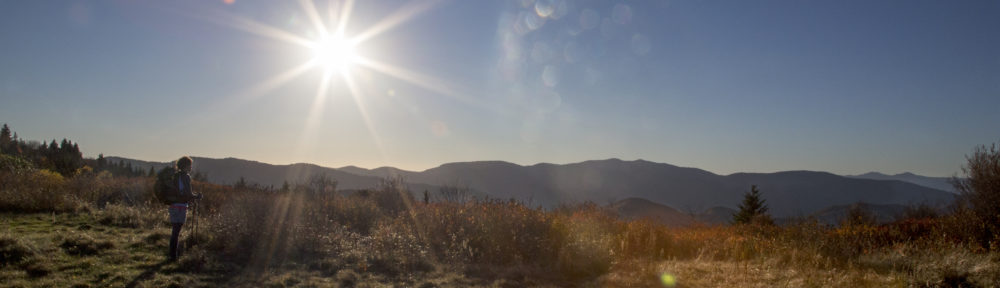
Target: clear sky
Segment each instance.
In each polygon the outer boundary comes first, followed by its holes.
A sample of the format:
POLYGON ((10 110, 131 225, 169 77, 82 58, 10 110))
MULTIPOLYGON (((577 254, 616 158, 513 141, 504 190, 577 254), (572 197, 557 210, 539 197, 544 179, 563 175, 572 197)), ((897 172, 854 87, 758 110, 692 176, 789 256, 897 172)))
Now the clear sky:
POLYGON ((531 1, 215 1, 0 1, 0 119, 25 139, 46 140, 68 138, 79 143, 87 158, 102 154, 165 162, 183 155, 242 158, 277 164, 305 162, 327 166, 396 167, 418 171, 454 161, 501 160, 522 164, 567 163, 606 158, 639 159, 705 169, 717 173, 817 170, 843 174, 912 172, 930 176, 953 176, 974 146, 1000 141, 1000 1, 531 1), (341 30, 357 56, 330 56, 322 51, 351 49, 317 45, 341 30))

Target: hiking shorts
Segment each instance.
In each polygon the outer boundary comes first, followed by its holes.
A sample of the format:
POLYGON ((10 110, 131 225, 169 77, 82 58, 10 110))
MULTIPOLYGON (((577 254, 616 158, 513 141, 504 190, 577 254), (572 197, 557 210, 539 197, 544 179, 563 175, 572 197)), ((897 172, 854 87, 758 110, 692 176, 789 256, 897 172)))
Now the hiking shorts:
POLYGON ((185 223, 186 219, 186 212, 188 208, 186 204, 173 204, 168 208, 169 214, 169 219, 170 223, 175 224, 181 224, 185 223))

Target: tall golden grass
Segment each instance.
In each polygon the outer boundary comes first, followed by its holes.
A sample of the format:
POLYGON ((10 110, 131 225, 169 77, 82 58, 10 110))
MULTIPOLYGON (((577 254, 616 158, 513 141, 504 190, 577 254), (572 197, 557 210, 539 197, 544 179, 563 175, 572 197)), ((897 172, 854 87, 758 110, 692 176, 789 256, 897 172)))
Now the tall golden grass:
MULTIPOLYGON (((550 210, 529 206, 517 201, 484 200, 460 203, 416 201, 400 180, 391 180, 375 188, 346 195, 299 185, 285 190, 234 187, 196 182, 195 189, 206 196, 197 205, 197 220, 190 218, 187 230, 192 255, 199 255, 191 267, 205 267, 205 262, 224 263, 238 267, 266 269, 298 264, 333 271, 343 268, 396 275, 432 270, 444 266, 526 267, 540 271, 553 271, 546 276, 568 281, 587 281, 634 263, 691 259, 739 261, 767 258, 786 264, 821 268, 857 265, 861 259, 896 249, 963 249, 971 253, 983 253, 996 248, 1000 235, 992 235, 992 246, 984 248, 976 244, 980 225, 961 213, 922 218, 907 218, 885 225, 862 224, 833 227, 806 218, 787 225, 700 226, 674 229, 648 220, 627 221, 619 218, 605 208, 592 203, 569 205, 550 210)), ((144 229, 166 229, 166 208, 151 200, 152 178, 119 178, 98 174, 85 174, 67 179, 46 169, 17 174, 0 172, 0 211, 19 213, 55 212, 76 213, 96 213, 101 224, 144 229)))

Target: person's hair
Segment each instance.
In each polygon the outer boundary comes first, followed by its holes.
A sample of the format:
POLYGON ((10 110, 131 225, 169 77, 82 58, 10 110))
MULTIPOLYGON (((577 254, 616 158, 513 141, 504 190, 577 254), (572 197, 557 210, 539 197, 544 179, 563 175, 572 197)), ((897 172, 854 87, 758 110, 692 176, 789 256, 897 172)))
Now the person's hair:
POLYGON ((189 156, 184 156, 182 157, 176 161, 176 167, 174 167, 178 170, 183 170, 187 168, 191 168, 193 161, 189 156))

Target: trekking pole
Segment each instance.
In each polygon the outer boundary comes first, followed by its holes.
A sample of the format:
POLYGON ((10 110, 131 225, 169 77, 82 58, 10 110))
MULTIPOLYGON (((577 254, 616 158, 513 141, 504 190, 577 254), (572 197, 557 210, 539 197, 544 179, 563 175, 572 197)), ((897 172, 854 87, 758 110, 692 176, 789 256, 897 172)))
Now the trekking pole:
POLYGON ((197 211, 199 210, 199 200, 195 200, 194 202, 194 206, 192 212, 193 235, 192 235, 196 242, 198 223, 197 211))

